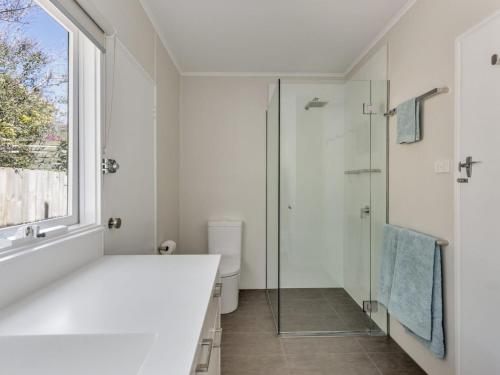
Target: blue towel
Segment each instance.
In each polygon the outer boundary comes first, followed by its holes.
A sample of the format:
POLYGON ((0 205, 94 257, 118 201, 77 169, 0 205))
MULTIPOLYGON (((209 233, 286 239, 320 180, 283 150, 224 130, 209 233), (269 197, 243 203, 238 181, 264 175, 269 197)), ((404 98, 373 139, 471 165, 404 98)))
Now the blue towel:
POLYGON ((421 140, 420 123, 420 102, 415 98, 400 104, 397 108, 397 143, 400 144, 417 142, 421 140))
POLYGON ((387 308, 389 305, 394 273, 394 269, 396 258, 398 235, 401 229, 398 227, 388 224, 384 224, 383 231, 383 242, 381 252, 379 282, 379 287, 378 300, 387 308))
POLYGON ((394 267, 394 273, 388 309, 390 314, 399 320, 409 331, 420 339, 438 358, 444 358, 445 352, 443 326, 443 314, 441 260, 440 248, 436 243, 436 238, 402 228, 398 234, 396 259, 394 267))

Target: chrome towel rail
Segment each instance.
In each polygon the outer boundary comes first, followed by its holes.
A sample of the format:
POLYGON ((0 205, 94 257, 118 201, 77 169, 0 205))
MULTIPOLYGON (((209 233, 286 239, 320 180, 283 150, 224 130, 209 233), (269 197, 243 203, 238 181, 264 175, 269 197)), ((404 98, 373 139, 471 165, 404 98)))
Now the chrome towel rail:
MULTIPOLYGON (((422 101, 426 99, 430 98, 439 94, 448 93, 450 88, 446 87, 441 87, 443 88, 435 88, 421 95, 416 98, 417 101, 422 101)), ((387 117, 395 115, 397 112, 397 108, 393 108, 383 115, 387 117)))
POLYGON ((441 239, 440 239, 436 241, 436 244, 442 247, 444 246, 448 246, 449 245, 449 241, 441 239))

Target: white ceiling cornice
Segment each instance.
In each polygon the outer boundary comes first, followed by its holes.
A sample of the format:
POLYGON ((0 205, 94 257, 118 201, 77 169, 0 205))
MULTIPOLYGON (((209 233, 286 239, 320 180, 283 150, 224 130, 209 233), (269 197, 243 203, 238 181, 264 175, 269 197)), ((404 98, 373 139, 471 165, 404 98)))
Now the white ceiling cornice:
POLYGON ((337 73, 333 72, 317 72, 313 73, 301 72, 240 72, 236 71, 232 72, 190 71, 185 71, 182 69, 178 59, 173 52, 162 28, 158 23, 159 17, 155 16, 155 13, 149 4, 149 0, 139 0, 151 22, 177 70, 182 76, 193 77, 301 77, 343 79, 347 77, 386 35, 405 15, 412 7, 416 4, 417 0, 409 0, 390 20, 385 26, 362 51, 352 62, 344 72, 337 73))
POLYGON ((346 76, 341 73, 318 73, 296 72, 184 72, 180 75, 190 77, 295 77, 328 78, 333 78, 342 79, 346 76))
POLYGON ((156 18, 152 16, 152 11, 144 0, 139 0, 148 17, 154 28, 164 47, 169 55, 172 62, 176 68, 179 74, 183 74, 181 67, 176 58, 172 52, 166 39, 160 31, 159 25, 157 25, 156 18))
POLYGON ((356 67, 371 51, 389 32, 406 14, 412 7, 416 4, 417 0, 409 0, 405 5, 391 20, 384 28, 372 41, 352 63, 349 67, 343 74, 346 79, 349 75, 356 67))

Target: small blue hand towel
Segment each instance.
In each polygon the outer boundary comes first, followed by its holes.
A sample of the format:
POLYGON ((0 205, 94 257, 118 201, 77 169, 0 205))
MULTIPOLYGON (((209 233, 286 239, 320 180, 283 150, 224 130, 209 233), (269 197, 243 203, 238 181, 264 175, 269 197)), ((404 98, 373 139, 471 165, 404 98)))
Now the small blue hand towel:
POLYGON ((440 248, 436 243, 436 238, 402 228, 398 235, 398 240, 396 260, 394 268, 394 274, 389 303, 389 313, 399 320, 406 328, 428 346, 437 357, 443 358, 445 354, 443 323, 443 314, 441 260, 440 248))
POLYGON ((393 281, 395 261, 396 261, 397 247, 398 235, 401 229, 401 228, 388 224, 384 224, 383 229, 383 241, 381 251, 380 265, 379 282, 379 286, 378 301, 388 308, 393 281))
POLYGON ((421 140, 420 123, 420 104, 416 97, 401 104, 397 108, 397 143, 400 144, 417 142, 421 140))

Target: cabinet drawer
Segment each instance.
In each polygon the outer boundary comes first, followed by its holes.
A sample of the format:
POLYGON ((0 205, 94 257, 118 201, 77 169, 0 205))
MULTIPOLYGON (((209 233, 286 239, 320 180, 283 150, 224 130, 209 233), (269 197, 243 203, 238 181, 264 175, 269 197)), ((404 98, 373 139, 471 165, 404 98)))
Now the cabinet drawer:
POLYGON ((220 323, 220 292, 219 281, 217 281, 213 291, 213 296, 208 307, 203 327, 200 341, 198 345, 195 361, 192 367, 192 375, 198 375, 202 374, 207 375, 220 375, 220 348, 222 337, 222 333, 220 323))

